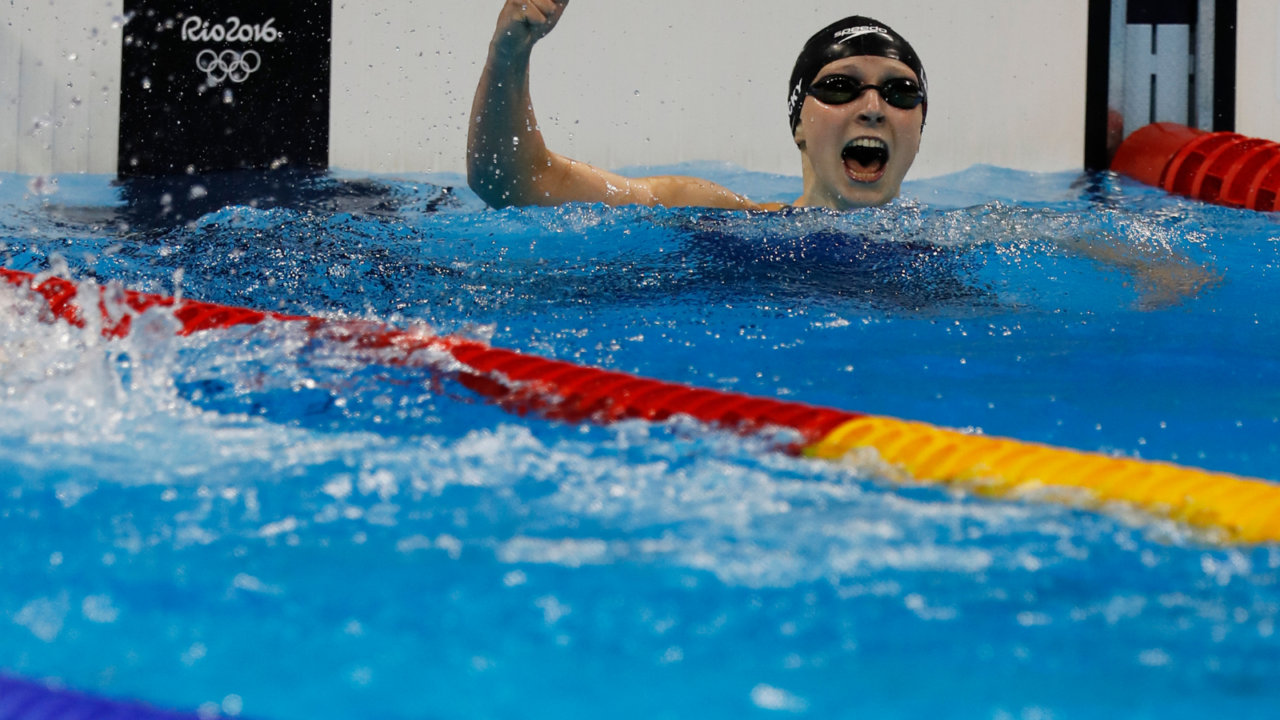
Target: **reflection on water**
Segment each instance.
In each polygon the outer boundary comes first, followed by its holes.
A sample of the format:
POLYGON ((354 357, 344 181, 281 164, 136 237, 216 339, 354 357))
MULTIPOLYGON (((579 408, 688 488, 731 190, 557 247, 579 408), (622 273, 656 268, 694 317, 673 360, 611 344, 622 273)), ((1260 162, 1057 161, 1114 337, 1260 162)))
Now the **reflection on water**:
POLYGON ((336 178, 324 172, 291 168, 269 171, 238 171, 166 177, 133 177, 114 181, 114 202, 107 206, 60 204, 55 197, 42 209, 49 220, 82 225, 97 225, 135 232, 160 231, 187 226, 208 214, 226 207, 241 206, 259 209, 286 208, 303 213, 352 214, 392 217, 403 211, 432 212, 445 207, 457 207, 459 203, 451 188, 422 183, 407 187, 366 178, 336 178))
MULTIPOLYGON (((1172 523, 894 483, 873 460, 837 465, 774 455, 765 439, 736 438, 679 421, 592 429, 509 416, 448 382, 377 364, 280 323, 178 339, 162 312, 122 342, 43 322, 17 292, 0 291, 0 669, 184 709, 234 709, 252 717, 397 717, 728 716, 801 711, 821 717, 1206 717, 1267 717, 1277 698, 1280 549, 1214 547, 1172 523)), ((222 187, 194 179, 146 187, 62 179, 54 195, 14 194, 0 216, 6 266, 60 271, 218 302, 414 322, 491 338, 495 344, 696 384, 906 417, 1056 444, 1163 459, 1279 479, 1275 224, 1270 217, 1196 205, 1100 176, 1091 181, 981 169, 911 186, 908 199, 874 211, 755 214, 580 206, 548 210, 481 211, 469 193, 422 181, 279 176, 222 187)), ((0 194, 28 179, 3 177, 0 194)))

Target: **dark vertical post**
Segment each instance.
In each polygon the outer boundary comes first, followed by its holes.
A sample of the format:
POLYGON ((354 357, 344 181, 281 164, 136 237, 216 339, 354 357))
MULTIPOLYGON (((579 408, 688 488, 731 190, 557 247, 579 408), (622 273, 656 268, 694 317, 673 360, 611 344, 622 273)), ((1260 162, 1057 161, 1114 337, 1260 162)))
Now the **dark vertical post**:
POLYGON ((1110 48, 1111 0, 1089 0, 1088 13, 1088 46, 1087 51, 1084 165, 1086 170, 1105 170, 1109 164, 1107 145, 1108 111, 1108 93, 1110 62, 1110 48))
POLYGON ((1237 55, 1237 0, 1217 0, 1215 9, 1214 54, 1214 98, 1213 127, 1214 131, 1234 131, 1235 125, 1237 55))

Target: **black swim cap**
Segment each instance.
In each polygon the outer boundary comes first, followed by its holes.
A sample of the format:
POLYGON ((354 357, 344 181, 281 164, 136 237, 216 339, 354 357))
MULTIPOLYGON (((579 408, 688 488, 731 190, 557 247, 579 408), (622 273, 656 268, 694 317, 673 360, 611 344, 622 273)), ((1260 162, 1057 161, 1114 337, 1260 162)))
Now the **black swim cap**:
POLYGON ((807 42, 797 60, 791 77, 788 110, 792 132, 798 127, 802 108, 810 86, 823 67, 832 62, 854 56, 878 56, 901 61, 915 72, 925 95, 923 112, 927 115, 928 92, 927 81, 922 64, 911 45, 900 35, 884 24, 864 16, 851 16, 835 23, 818 32, 807 42))

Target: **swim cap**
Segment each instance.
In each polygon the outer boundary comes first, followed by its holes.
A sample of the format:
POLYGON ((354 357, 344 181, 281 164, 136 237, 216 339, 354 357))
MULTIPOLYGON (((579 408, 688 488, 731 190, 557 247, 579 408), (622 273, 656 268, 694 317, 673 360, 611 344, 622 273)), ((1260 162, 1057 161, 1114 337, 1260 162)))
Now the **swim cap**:
POLYGON ((793 135, 799 124, 802 107, 810 86, 823 67, 832 62, 854 56, 878 56, 901 61, 915 72, 925 96, 923 113, 927 116, 928 98, 927 79, 921 62, 911 45, 900 35, 884 24, 864 16, 851 16, 835 23, 818 32, 807 42, 797 60, 791 77, 788 109, 793 135))

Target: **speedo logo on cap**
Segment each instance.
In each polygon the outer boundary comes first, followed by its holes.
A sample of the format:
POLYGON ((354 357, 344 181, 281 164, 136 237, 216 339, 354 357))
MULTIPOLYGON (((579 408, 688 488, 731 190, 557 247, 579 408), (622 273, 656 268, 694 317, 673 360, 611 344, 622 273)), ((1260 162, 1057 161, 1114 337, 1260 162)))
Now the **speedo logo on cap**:
POLYGON ((863 35, 876 33, 889 34, 886 28, 874 26, 856 26, 858 27, 846 28, 835 33, 834 37, 838 42, 843 42, 863 35))

